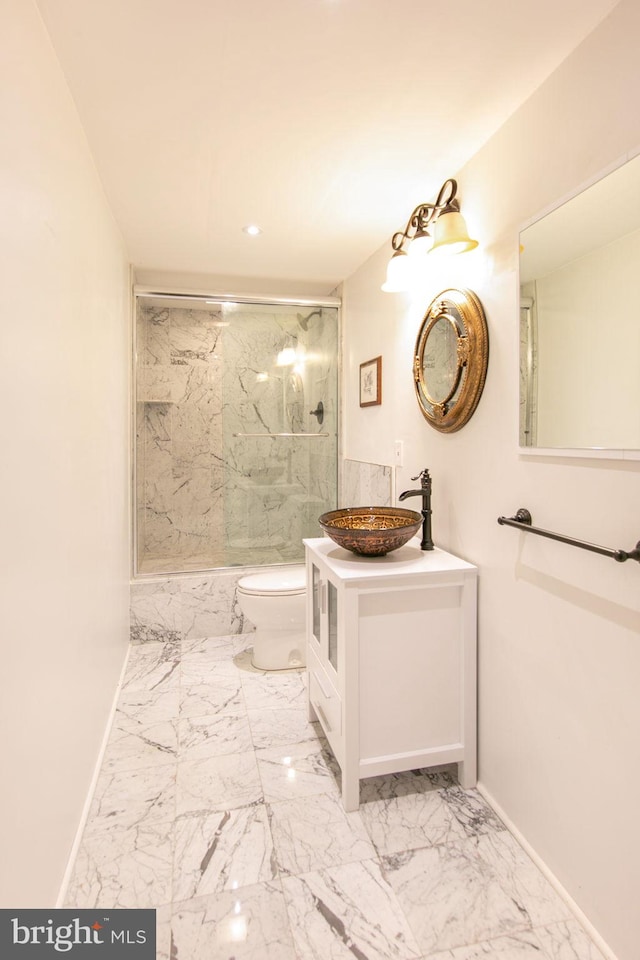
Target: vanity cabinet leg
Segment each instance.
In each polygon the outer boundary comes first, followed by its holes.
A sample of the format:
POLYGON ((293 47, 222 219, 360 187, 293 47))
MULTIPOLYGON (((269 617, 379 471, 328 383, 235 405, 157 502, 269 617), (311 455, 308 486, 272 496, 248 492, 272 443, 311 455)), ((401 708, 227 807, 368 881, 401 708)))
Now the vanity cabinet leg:
POLYGON ((462 761, 457 764, 458 770, 458 779, 460 786, 464 789, 470 789, 475 787, 477 783, 477 776, 475 759, 472 761, 462 761))
POLYGON ((348 776, 342 770, 342 794, 343 806, 346 812, 358 810, 359 806, 359 778, 356 776, 348 776))

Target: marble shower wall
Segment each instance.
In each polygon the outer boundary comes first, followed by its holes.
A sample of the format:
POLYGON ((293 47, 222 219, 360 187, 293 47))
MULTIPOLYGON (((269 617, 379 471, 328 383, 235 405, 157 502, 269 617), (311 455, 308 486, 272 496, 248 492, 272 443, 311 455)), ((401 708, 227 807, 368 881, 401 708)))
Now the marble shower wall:
POLYGON ((349 460, 344 460, 343 467, 342 490, 340 499, 342 507, 355 506, 393 506, 392 475, 392 468, 388 466, 349 460))
POLYGON ((243 568, 234 570, 221 570, 209 575, 187 576, 175 576, 134 581, 131 585, 131 642, 137 644, 157 641, 170 643, 176 641, 214 637, 229 636, 250 631, 254 626, 243 619, 242 613, 236 602, 236 589, 238 580, 247 573, 259 572, 261 568, 243 568))
POLYGON ((317 534, 317 515, 335 505, 337 481, 337 309, 264 305, 209 305, 196 301, 168 301, 139 298, 137 316, 137 448, 136 455, 138 572, 143 573, 179 572, 239 565, 301 561, 301 538, 317 534), (322 427, 309 412, 316 407, 322 399, 326 415, 322 427), (312 437, 274 437, 267 434, 314 433, 312 437), (286 349, 296 364, 277 365, 286 349))
MULTIPOLYGON (((131 639, 132 643, 167 642, 229 636, 249 632, 254 626, 244 619, 236 599, 237 582, 245 574, 266 569, 260 567, 219 570, 212 574, 192 576, 175 576, 134 581, 131 586, 131 639)), ((392 467, 344 459, 342 466, 342 490, 341 505, 392 505, 392 467)), ((310 535, 321 535, 321 531, 313 530, 310 535)), ((335 420, 335 409, 328 415, 335 420)), ((322 464, 315 461, 318 473, 322 464)))
POLYGON ((142 300, 138 303, 137 326, 137 530, 139 566, 144 572, 154 560, 197 559, 206 553, 218 527, 217 517, 221 509, 224 465, 220 452, 222 448, 222 318, 219 311, 194 310, 164 306, 161 302, 142 300))

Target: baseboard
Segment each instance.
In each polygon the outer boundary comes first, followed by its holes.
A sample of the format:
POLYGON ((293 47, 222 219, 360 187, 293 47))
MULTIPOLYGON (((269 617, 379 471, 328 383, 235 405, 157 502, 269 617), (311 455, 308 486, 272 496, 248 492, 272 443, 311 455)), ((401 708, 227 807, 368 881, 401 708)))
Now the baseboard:
POLYGON ((71 849, 59 892, 55 905, 56 909, 63 907, 71 877, 92 803, 95 790, 109 739, 126 670, 129 659, 132 644, 128 644, 119 678, 114 695, 101 744, 96 761, 92 778, 88 790, 79 823, 71 849))
POLYGON ((558 879, 529 843, 483 784, 478 781, 477 788, 479 792, 496 813, 509 831, 539 869, 568 907, 587 934, 602 953, 606 960, 619 960, 614 953, 558 879))

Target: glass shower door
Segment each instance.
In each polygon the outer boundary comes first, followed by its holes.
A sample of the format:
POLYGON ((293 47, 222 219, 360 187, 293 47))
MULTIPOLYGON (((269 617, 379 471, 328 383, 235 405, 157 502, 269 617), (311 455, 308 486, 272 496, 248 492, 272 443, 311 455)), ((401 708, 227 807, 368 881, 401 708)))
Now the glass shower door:
POLYGON ((303 560, 302 537, 318 535, 317 516, 337 504, 338 306, 232 302, 216 303, 204 299, 139 296, 137 312, 136 375, 136 508, 137 572, 145 574, 202 570, 228 566, 298 562, 303 560))

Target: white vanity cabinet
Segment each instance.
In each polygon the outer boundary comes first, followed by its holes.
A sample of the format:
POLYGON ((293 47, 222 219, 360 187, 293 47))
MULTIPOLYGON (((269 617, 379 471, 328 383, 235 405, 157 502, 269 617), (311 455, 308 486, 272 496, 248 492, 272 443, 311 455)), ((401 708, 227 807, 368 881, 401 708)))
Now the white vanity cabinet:
POLYGON ((362 778, 456 762, 461 785, 468 788, 476 784, 476 698, 477 568, 441 550, 421 551, 419 537, 385 557, 367 558, 354 555, 327 538, 305 539, 307 570, 307 671, 310 720, 319 720, 341 769, 343 805, 347 811, 359 806, 359 782, 362 778))

